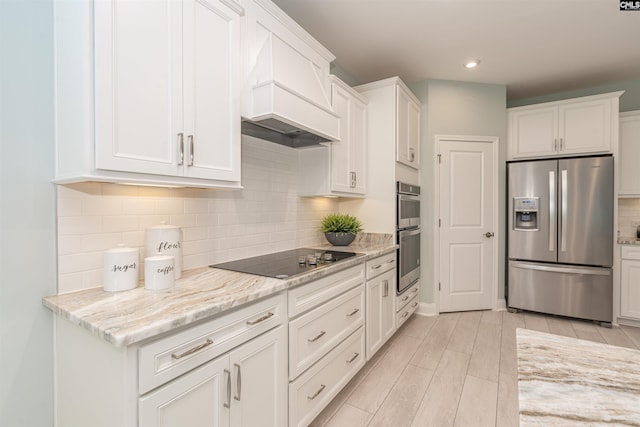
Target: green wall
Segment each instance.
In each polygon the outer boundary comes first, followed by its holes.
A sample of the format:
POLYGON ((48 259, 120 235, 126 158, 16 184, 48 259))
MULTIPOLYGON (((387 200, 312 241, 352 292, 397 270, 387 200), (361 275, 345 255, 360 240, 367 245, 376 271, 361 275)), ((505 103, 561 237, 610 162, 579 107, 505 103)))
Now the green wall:
POLYGON ((640 79, 639 79, 604 85, 578 90, 561 92, 548 95, 509 101, 508 108, 567 99, 604 93, 620 91, 625 91, 620 100, 620 112, 640 110, 640 79))
MULTIPOLYGON (((499 211, 499 229, 504 230, 505 170, 507 127, 506 104, 506 87, 502 85, 485 84, 438 80, 425 80, 409 86, 423 104, 421 127, 421 162, 422 166, 421 177, 423 211, 422 244, 421 250, 423 263, 421 273, 422 288, 421 293, 421 302, 435 303, 434 264, 434 224, 437 219, 434 211, 435 185, 435 154, 434 147, 435 135, 497 136, 499 140, 499 211)), ((504 237, 499 234, 499 263, 498 280, 499 298, 504 298, 504 237)))
POLYGON ((41 297, 56 293, 55 187, 51 182, 54 172, 53 37, 53 0, 1 0, 0 6, 0 294, 0 426, 53 426, 53 336, 52 313, 41 305, 41 297))

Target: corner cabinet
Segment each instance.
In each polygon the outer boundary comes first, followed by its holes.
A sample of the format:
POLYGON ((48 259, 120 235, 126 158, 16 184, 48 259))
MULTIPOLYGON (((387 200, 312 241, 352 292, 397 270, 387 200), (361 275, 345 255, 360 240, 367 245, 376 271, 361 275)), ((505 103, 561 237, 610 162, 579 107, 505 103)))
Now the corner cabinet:
POLYGON ((56 2, 56 151, 56 182, 65 183, 89 180, 141 184, 207 187, 240 187, 240 18, 245 9, 233 0, 196 0, 140 2, 113 0, 89 2, 56 2), (145 23, 143 32, 139 25, 145 23))
POLYGON ((620 128, 620 140, 619 157, 620 173, 619 196, 624 197, 640 197, 640 168, 638 168, 638 161, 640 158, 640 111, 633 111, 620 114, 619 124, 620 128))
POLYGON ((508 159, 544 157, 612 152, 618 139, 618 121, 619 99, 623 92, 616 92, 566 100, 508 109, 508 159))
POLYGON ((335 76, 331 75, 331 103, 335 113, 341 117, 340 124, 340 141, 329 143, 325 146, 320 146, 299 150, 300 169, 303 173, 300 178, 299 195, 304 196, 337 196, 366 195, 367 188, 367 99, 361 95, 335 76))

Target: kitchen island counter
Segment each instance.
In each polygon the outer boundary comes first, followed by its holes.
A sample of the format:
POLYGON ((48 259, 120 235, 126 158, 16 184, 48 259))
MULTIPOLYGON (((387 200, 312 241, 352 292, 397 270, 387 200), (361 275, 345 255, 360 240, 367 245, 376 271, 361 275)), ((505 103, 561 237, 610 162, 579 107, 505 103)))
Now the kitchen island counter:
POLYGON ((116 346, 127 346, 217 315, 257 300, 320 278, 362 263, 369 259, 395 251, 398 246, 387 240, 382 242, 360 240, 348 247, 331 248, 337 250, 356 252, 360 254, 347 260, 286 279, 278 279, 206 267, 183 271, 182 279, 177 279, 174 287, 164 291, 146 291, 142 281, 136 289, 120 292, 105 292, 102 287, 65 294, 43 297, 43 304, 57 315, 74 323, 116 346))
POLYGON ((626 348, 522 329, 517 329, 518 382, 519 389, 520 426, 631 425, 640 425, 640 351, 626 348))

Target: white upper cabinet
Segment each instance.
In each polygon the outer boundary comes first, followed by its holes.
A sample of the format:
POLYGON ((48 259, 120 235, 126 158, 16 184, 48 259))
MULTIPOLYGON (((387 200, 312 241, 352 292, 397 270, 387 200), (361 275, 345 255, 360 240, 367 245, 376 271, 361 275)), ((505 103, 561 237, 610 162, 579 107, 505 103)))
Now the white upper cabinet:
POLYGON ((612 93, 508 109, 509 130, 508 159, 560 156, 582 154, 611 152, 617 141, 617 124, 619 97, 623 92, 612 93))
POLYGON ((85 4, 56 2, 57 100, 57 182, 63 183, 87 180, 144 184, 208 187, 239 187, 240 176, 240 17, 244 9, 233 0, 196 0, 142 2, 127 0, 111 0, 85 4), (84 38, 95 43, 77 41, 84 38))
POLYGON ((415 97, 404 85, 398 84, 396 93, 397 99, 397 126, 396 131, 397 135, 396 140, 396 160, 399 162, 416 169, 420 169, 420 104, 415 97))
POLYGON ((619 125, 620 129, 619 168, 620 185, 619 183, 619 196, 625 196, 640 197, 640 169, 637 162, 640 158, 640 111, 620 113, 619 125))
POLYGON ((334 76, 331 76, 332 88, 332 108, 341 117, 340 124, 340 140, 323 146, 301 149, 299 154, 301 175, 299 189, 299 194, 305 196, 323 196, 332 195, 345 196, 366 194, 367 188, 367 108, 367 99, 334 76))

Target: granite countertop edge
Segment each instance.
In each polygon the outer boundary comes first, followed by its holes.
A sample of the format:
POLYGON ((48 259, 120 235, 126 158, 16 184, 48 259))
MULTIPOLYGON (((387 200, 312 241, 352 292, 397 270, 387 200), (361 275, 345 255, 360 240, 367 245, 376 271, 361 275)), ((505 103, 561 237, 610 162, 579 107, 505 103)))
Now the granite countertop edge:
POLYGON ((278 279, 206 267, 184 271, 182 276, 171 289, 160 291, 147 291, 141 282, 136 289, 120 292, 107 292, 100 287, 63 294, 47 296, 42 299, 43 305, 57 315, 68 320, 117 347, 128 346, 183 327, 192 323, 206 320, 254 301, 271 296, 291 288, 307 283, 389 253, 394 252, 398 246, 394 244, 335 247, 328 245, 313 246, 313 248, 354 251, 359 255, 332 265, 287 279, 278 279))

